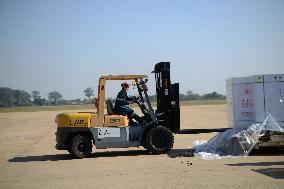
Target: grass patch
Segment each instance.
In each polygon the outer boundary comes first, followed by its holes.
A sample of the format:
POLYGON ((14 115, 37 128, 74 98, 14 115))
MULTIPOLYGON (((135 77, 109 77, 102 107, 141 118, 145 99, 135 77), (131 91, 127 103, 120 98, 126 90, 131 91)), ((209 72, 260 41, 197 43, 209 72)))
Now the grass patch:
POLYGON ((93 105, 61 105, 57 106, 33 106, 15 107, 0 108, 0 113, 15 112, 29 112, 46 111, 53 111, 70 110, 76 110, 89 109, 93 109, 96 107, 93 105))
MULTIPOLYGON (((94 111, 95 107, 94 105, 61 105, 59 106, 30 106, 18 107, 14 107, 0 108, 0 113, 15 112, 28 112, 47 111, 55 111, 70 110, 74 110, 93 109, 94 111)), ((185 106, 204 105, 213 105, 226 104, 226 100, 192 100, 190 101, 182 101, 180 102, 180 106, 185 106)), ((156 103, 152 103, 152 107, 156 107, 156 103)))
MULTIPOLYGON (((220 100, 192 100, 184 101, 180 101, 180 106, 187 106, 202 105, 217 105, 226 104, 226 100, 224 99, 220 100)), ((156 104, 156 102, 152 103, 151 103, 153 107, 156 107, 157 102, 156 104)))
POLYGON ((199 105, 213 105, 226 104, 226 100, 224 99, 220 100, 195 100, 185 101, 181 101, 180 104, 182 106, 199 105))

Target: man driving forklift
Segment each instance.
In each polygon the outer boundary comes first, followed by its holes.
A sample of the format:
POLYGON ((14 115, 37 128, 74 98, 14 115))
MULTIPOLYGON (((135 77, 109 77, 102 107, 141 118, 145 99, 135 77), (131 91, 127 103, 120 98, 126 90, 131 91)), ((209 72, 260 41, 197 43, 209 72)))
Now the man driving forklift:
POLYGON ((141 123, 141 119, 134 111, 134 110, 128 107, 129 104, 133 104, 135 102, 136 98, 137 97, 129 97, 127 94, 127 92, 129 88, 129 84, 125 82, 124 81, 121 85, 122 89, 121 90, 118 94, 116 99, 115 104, 114 110, 119 114, 123 115, 127 115, 130 121, 131 120, 133 119, 139 123, 141 123))

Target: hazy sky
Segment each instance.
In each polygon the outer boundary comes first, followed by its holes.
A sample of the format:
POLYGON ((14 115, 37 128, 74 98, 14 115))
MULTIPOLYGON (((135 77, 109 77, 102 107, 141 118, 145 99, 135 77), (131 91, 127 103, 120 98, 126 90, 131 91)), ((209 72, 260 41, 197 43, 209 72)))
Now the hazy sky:
MULTIPOLYGON (((189 89, 202 94, 214 91, 225 94, 225 79, 234 76, 246 76, 255 74, 278 73, 284 73, 284 0, 226 0, 222 1, 204 0, 151 1, 125 0, 110 1, 104 0, 99 1, 21 0, 0 0, 0 86, 5 86, 16 89, 23 89, 29 92, 35 89, 40 91, 44 97, 49 92, 55 90, 61 92, 66 99, 83 98, 82 90, 91 85, 96 91, 99 76, 106 74, 149 74, 150 85, 154 86, 154 78, 151 72, 155 63, 162 61, 170 61, 172 69, 172 80, 180 83, 181 92, 185 93, 189 89)), ((108 85, 109 95, 114 95, 119 89, 119 85, 108 85)))

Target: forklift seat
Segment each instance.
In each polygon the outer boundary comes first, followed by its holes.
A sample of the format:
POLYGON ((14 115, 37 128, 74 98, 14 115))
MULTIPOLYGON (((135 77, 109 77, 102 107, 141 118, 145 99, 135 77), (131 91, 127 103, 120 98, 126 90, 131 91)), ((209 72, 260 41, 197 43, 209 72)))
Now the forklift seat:
POLYGON ((111 100, 106 100, 106 104, 107 108, 106 106, 107 110, 107 114, 110 115, 115 115, 114 108, 112 103, 111 100))

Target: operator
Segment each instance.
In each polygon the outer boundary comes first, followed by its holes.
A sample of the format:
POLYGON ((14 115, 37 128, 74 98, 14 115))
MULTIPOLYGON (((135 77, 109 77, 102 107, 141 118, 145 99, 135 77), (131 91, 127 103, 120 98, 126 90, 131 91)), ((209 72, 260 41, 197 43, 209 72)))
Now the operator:
POLYGON ((129 119, 134 119, 139 123, 141 123, 141 118, 135 113, 133 109, 129 108, 128 105, 133 103, 135 99, 135 97, 129 97, 127 94, 127 92, 129 88, 129 84, 125 82, 121 84, 122 89, 118 94, 116 99, 115 104, 114 110, 119 114, 123 115, 127 115, 129 119))

